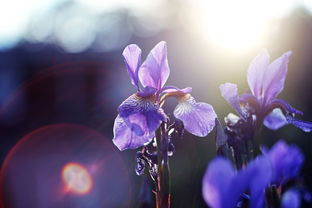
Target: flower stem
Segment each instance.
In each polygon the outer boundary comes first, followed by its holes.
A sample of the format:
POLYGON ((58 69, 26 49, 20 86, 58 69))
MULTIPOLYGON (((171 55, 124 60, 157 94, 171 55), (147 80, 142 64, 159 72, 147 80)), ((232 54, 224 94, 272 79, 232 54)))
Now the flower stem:
POLYGON ((263 124, 262 126, 263 119, 258 119, 261 121, 257 122, 257 124, 255 130, 253 141, 253 153, 254 157, 255 157, 260 154, 261 154, 260 145, 262 129, 263 124))
POLYGON ((166 124, 162 123, 159 130, 157 132, 156 139, 157 143, 158 161, 158 171, 156 185, 156 208, 169 208, 170 206, 170 173, 168 155, 168 135, 166 131, 166 124))

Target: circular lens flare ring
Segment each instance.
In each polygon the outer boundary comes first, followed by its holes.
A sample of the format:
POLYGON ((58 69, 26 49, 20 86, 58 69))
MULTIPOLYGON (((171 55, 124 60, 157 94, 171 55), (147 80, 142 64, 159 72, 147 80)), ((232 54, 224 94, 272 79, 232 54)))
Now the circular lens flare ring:
POLYGON ((70 162, 72 163, 67 163, 62 170, 62 177, 63 181, 65 184, 65 191, 68 192, 72 192, 78 194, 84 194, 88 193, 91 189, 93 184, 91 175, 89 173, 87 169, 80 164, 78 163, 70 162))

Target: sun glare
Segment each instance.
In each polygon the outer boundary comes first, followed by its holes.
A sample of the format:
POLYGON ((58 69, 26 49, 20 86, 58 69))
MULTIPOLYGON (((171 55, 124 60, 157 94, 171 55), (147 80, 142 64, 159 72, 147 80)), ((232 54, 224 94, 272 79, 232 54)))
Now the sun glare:
MULTIPOLYGON (((269 27, 270 20, 271 21, 284 16, 296 6, 293 0, 279 0, 275 1, 263 0, 262 1, 256 0, 217 0, 219 1, 210 0, 206 1, 194 1, 195 12, 193 21, 195 21, 198 28, 195 31, 199 32, 203 36, 224 49, 238 51, 236 50, 250 49, 258 45, 261 45, 267 35, 273 27, 269 27)), ((274 26, 279 27, 276 23, 274 26)))

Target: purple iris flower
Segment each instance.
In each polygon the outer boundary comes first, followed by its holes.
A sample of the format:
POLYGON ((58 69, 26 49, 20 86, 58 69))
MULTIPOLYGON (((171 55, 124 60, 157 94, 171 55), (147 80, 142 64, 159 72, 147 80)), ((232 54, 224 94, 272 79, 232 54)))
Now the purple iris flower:
POLYGON ((249 190, 250 198, 250 207, 256 208, 257 207, 263 207, 264 203, 264 198, 265 188, 272 184, 281 184, 292 178, 297 177, 304 160, 303 155, 297 147, 288 145, 283 141, 279 141, 269 150, 264 150, 264 154, 260 156, 251 162, 244 168, 238 172, 236 172, 229 160, 220 157, 213 160, 208 167, 203 179, 203 196, 207 204, 214 208, 225 208, 236 207, 243 193, 249 190))
POLYGON ((159 127, 162 122, 166 122, 168 118, 161 106, 162 106, 166 98, 171 97, 177 98, 179 102, 174 111, 174 116, 182 121, 185 129, 194 135, 204 137, 212 130, 215 124, 216 115, 211 105, 204 103, 198 103, 190 94, 192 90, 191 88, 180 89, 173 86, 164 86, 170 73, 167 57, 167 46, 166 42, 162 41, 151 50, 145 61, 141 65, 141 50, 136 44, 131 44, 124 49, 123 54, 129 76, 132 84, 137 88, 137 92, 126 99, 118 108, 118 115, 115 121, 113 131, 114 135, 113 142, 120 150, 130 149, 134 149, 150 143, 155 136, 155 132, 159 127))
POLYGON ((271 166, 269 160, 263 157, 261 157, 253 161, 247 166, 243 169, 237 172, 232 165, 229 160, 221 157, 216 157, 210 164, 204 176, 203 180, 203 184, 202 191, 204 199, 209 206, 213 208, 230 208, 237 207, 244 192, 249 191, 250 195, 250 207, 257 208, 262 208, 264 204, 264 199, 265 189, 268 185, 270 181, 271 177, 271 166))
POLYGON ((290 179, 292 179, 298 176, 300 172, 301 166, 302 166, 304 161, 304 157, 299 148, 293 145, 287 145, 284 141, 280 141, 277 143, 272 147, 270 151, 268 151, 265 147, 263 150, 264 154, 269 156, 272 166, 273 170, 272 173, 272 178, 271 182, 278 185, 282 184, 286 182, 290 179))
POLYGON ((293 117, 297 114, 302 115, 302 112, 292 107, 285 101, 277 98, 277 97, 284 87, 284 84, 288 68, 288 62, 291 52, 289 51, 285 53, 271 63, 269 63, 270 57, 267 50, 263 49, 257 57, 250 63, 247 75, 247 80, 251 93, 243 94, 239 96, 237 90, 237 85, 230 83, 225 83, 220 86, 221 94, 225 99, 236 111, 239 115, 246 118, 251 115, 255 115, 258 120, 263 121, 265 126, 273 130, 276 130, 287 124, 292 124, 306 132, 310 132, 312 129, 312 123, 298 120, 293 117))

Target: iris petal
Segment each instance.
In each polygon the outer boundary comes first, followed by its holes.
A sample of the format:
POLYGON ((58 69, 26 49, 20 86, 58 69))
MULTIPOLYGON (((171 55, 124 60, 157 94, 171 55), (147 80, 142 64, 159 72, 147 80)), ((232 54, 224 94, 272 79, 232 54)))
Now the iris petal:
POLYGON ((299 208, 301 203, 300 199, 300 195, 297 190, 292 189, 290 190, 289 190, 283 194, 281 202, 281 207, 284 208, 299 208))
POLYGON ((264 156, 260 156, 262 157, 257 158, 248 165, 245 170, 242 171, 241 176, 245 180, 249 181, 249 189, 251 197, 250 206, 251 207, 256 208, 260 208, 264 207, 264 196, 266 187, 269 185, 271 180, 272 174, 271 164, 268 157, 264 156))
POLYGON ((252 93, 259 99, 262 99, 262 93, 263 80, 265 72, 269 64, 270 57, 267 50, 266 49, 262 49, 258 56, 253 59, 249 66, 247 74, 247 78, 248 84, 252 93))
POLYGON ((231 105, 234 110, 236 110, 236 112, 242 116, 243 116, 243 113, 241 109, 240 104, 238 93, 237 85, 230 83, 227 83, 220 85, 220 88, 219 86, 222 95, 227 102, 231 105))
POLYGON ((185 129, 189 132, 197 136, 202 137, 206 136, 209 132, 211 132, 215 125, 215 120, 217 117, 216 113, 214 111, 212 106, 206 103, 197 103, 193 97, 189 94, 186 94, 186 95, 180 98, 180 102, 179 103, 176 107, 174 111, 174 116, 178 119, 182 120, 185 129))
POLYGON ((288 145, 283 141, 279 141, 279 142, 275 144, 267 154, 269 155, 273 170, 272 181, 274 183, 279 184, 297 176, 298 176, 301 167, 304 161, 304 157, 301 152, 296 146, 292 146, 288 145))
POLYGON ((290 104, 285 101, 281 99, 275 99, 271 100, 267 108, 269 112, 275 108, 280 108, 285 112, 289 114, 294 114, 303 115, 303 111, 302 113, 301 111, 296 109, 290 105, 290 104))
POLYGON ((141 50, 137 45, 133 44, 129 45, 124 49, 124 50, 122 54, 124 57, 124 58, 129 76, 131 80, 131 83, 137 87, 138 88, 139 88, 138 81, 138 70, 141 63, 141 50))
POLYGON ((120 116, 124 118, 127 118, 133 114, 137 114, 137 113, 141 114, 146 117, 145 118, 148 129, 151 132, 156 130, 159 126, 161 122, 166 120, 168 118, 162 109, 163 108, 160 108, 155 99, 156 99, 154 95, 152 94, 151 96, 143 97, 139 96, 138 93, 134 94, 128 98, 119 106, 118 111, 120 116))
POLYGON ((288 123, 289 123, 299 128, 305 132, 311 132, 312 130, 312 123, 307 121, 303 121, 296 119, 292 117, 287 117, 287 119, 288 123))
POLYGON ((268 128, 274 130, 276 130, 288 124, 288 122, 286 118, 280 108, 275 108, 270 114, 265 117, 264 122, 263 124, 268 128))
POLYGON ((163 87, 169 76, 170 72, 170 71, 167 58, 167 47, 166 42, 162 41, 156 45, 151 51, 144 62, 139 70, 139 78, 141 82, 144 87, 148 86, 153 87, 159 90, 163 87))
POLYGON ((219 157, 213 160, 210 164, 204 176, 203 181, 203 196, 207 204, 214 208, 229 208, 236 207, 240 197, 245 191, 249 190, 251 197, 251 206, 249 207, 259 208, 263 207, 265 189, 268 185, 270 181, 271 177, 271 165, 267 157, 262 157, 258 158, 250 163, 246 168, 238 172, 235 172, 233 167, 227 159, 219 157))
POLYGON ((276 98, 280 92, 281 92, 284 87, 284 83, 286 78, 288 67, 289 56, 291 55, 291 51, 288 51, 271 63, 266 71, 264 76, 263 79, 263 88, 264 92, 265 102, 269 102, 272 99, 276 98))
POLYGON ((214 208, 225 208, 224 203, 230 203, 231 197, 234 195, 227 195, 228 190, 231 182, 235 175, 235 173, 232 164, 227 160, 223 158, 216 158, 209 165, 203 178, 203 184, 202 191, 203 197, 207 204, 214 208))
POLYGON ((164 86, 161 91, 163 93, 180 93, 178 92, 185 94, 190 93, 192 92, 192 88, 191 87, 187 87, 182 89, 177 88, 179 87, 171 86, 164 86))
POLYGON ((126 121, 125 119, 118 115, 116 119, 115 120, 113 130, 114 135, 113 142, 118 148, 118 149, 122 151, 126 149, 134 149, 149 143, 149 141, 150 143, 155 135, 155 133, 154 132, 150 132, 147 130, 147 126, 146 121, 144 116, 140 114, 133 114, 130 119, 130 121, 126 121), (142 127, 146 127, 143 130, 142 127))

